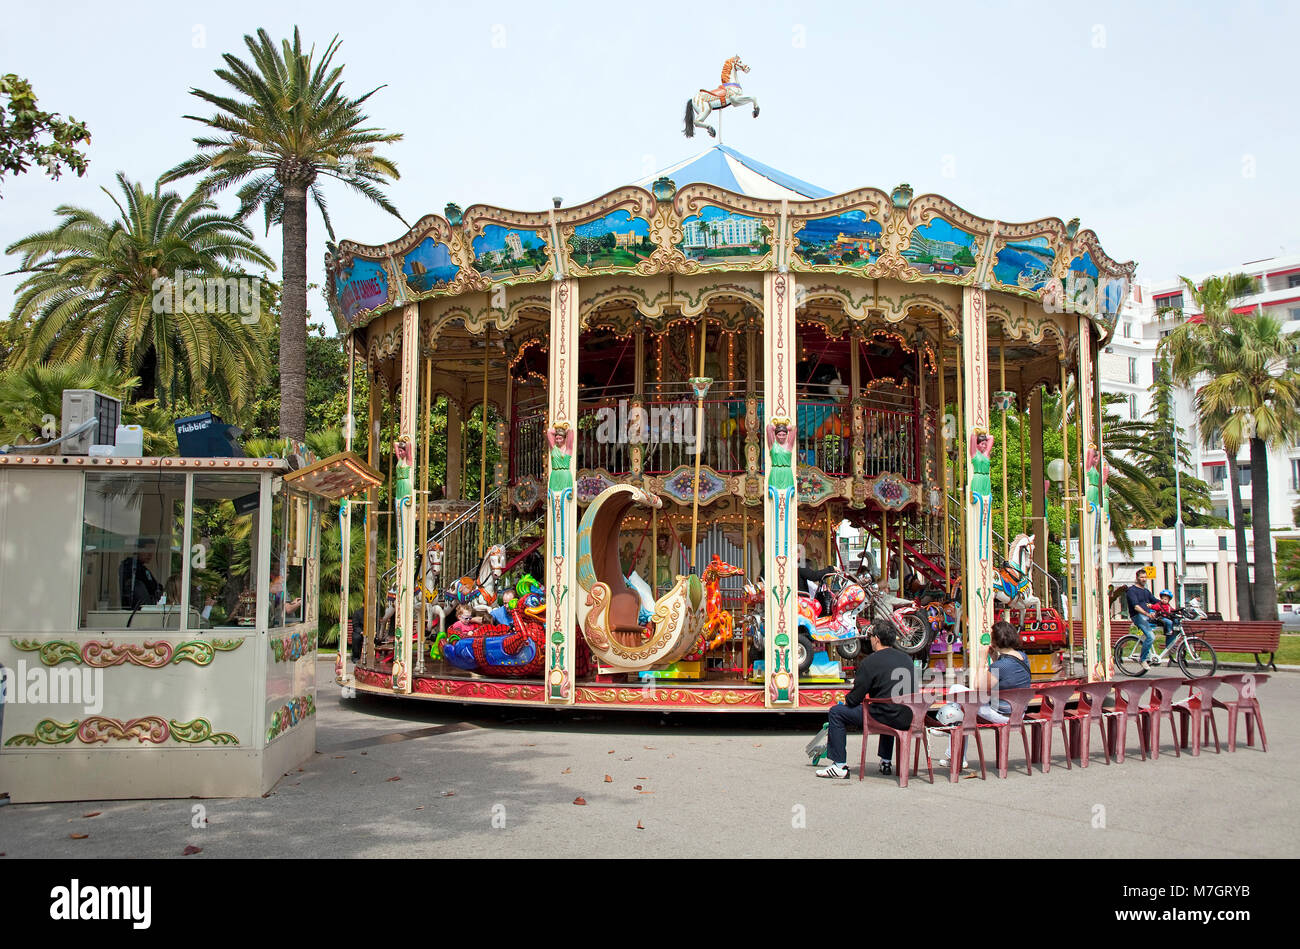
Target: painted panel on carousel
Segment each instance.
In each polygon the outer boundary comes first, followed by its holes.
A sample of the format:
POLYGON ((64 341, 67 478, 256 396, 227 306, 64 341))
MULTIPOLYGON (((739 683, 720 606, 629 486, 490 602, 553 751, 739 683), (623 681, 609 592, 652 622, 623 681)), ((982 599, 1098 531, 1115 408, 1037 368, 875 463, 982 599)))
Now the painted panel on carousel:
POLYGON ((978 251, 977 238, 972 234, 954 225, 939 216, 930 222, 920 226, 911 232, 909 247, 902 251, 902 256, 917 270, 926 275, 960 277, 970 272, 975 267, 975 256, 978 251))
MULTIPOLYGON (((693 502, 695 487, 695 469, 693 465, 681 465, 663 479, 663 492, 677 502, 684 504, 693 502)), ((699 474, 699 502, 706 505, 727 492, 727 481, 707 466, 701 466, 699 474)))
POLYGON ((656 246, 651 242, 649 222, 644 218, 633 216, 628 210, 618 209, 597 220, 575 226, 573 234, 567 239, 571 262, 588 270, 611 269, 630 269, 651 255, 656 246))
POLYGON ((341 313, 349 324, 353 323, 358 314, 373 310, 385 304, 388 299, 388 276, 380 262, 354 257, 350 264, 339 271, 335 278, 335 291, 341 313))
POLYGON ((549 260, 544 239, 539 232, 529 229, 509 227, 489 223, 483 227, 483 235, 472 239, 475 270, 492 280, 504 280, 516 277, 540 276, 549 268, 549 260))
POLYGON ((431 237, 427 237, 412 250, 403 256, 402 263, 403 274, 408 288, 412 293, 419 294, 445 288, 456 278, 460 268, 452 259, 448 245, 436 241, 431 237))
POLYGON ((1100 272, 1089 251, 1072 259, 1066 277, 1064 291, 1067 311, 1087 313, 1095 313, 1098 309, 1097 291, 1100 272))
POLYGON ((999 245, 993 269, 994 279, 1002 285, 1032 291, 1039 291, 1050 278, 1055 259, 1055 255, 1046 236, 1039 236, 1028 239, 1007 241, 999 245))
POLYGON ((803 262, 809 265, 862 268, 876 261, 881 252, 882 225, 869 217, 865 210, 853 210, 831 216, 807 219, 795 235, 795 252, 803 262))
POLYGON ((762 219, 740 214, 721 207, 707 205, 702 207, 700 213, 687 216, 682 222, 683 238, 677 246, 688 259, 698 261, 702 266, 719 265, 756 264, 762 262, 771 251, 772 228, 762 219))

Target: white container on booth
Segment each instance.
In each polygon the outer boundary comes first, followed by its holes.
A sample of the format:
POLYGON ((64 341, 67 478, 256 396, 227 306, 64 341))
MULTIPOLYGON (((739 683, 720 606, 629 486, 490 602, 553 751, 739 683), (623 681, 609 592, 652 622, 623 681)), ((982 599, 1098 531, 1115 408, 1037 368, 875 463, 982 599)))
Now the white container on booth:
POLYGON ((143 453, 143 431, 140 425, 118 425, 116 429, 116 445, 113 453, 115 457, 141 457, 143 453))

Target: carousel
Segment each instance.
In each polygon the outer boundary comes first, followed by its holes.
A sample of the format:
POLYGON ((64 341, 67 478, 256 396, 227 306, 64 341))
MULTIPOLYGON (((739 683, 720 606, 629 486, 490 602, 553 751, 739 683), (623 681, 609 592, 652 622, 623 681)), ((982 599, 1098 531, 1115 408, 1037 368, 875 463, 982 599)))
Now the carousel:
MULTIPOLYGON (((1084 678, 1107 677, 1110 633, 1104 598, 1109 533, 1096 361, 1112 330, 1135 264, 1115 262, 1076 218, 1013 223, 971 213, 938 194, 915 195, 908 184, 831 193, 718 144, 690 159, 585 203, 528 211, 449 204, 386 245, 341 242, 326 259, 330 305, 351 357, 349 413, 365 417, 364 439, 347 438, 388 481, 342 509, 343 537, 365 532, 363 647, 355 665, 339 650, 337 681, 358 690, 431 700, 669 710, 824 710, 841 696, 871 620, 896 621, 917 664, 951 680, 982 684, 993 621, 1004 616, 1020 627, 1037 676, 1068 675, 1077 645, 1084 678), (1079 561, 1060 589, 1048 574, 1042 396, 1074 381, 1079 436, 1064 448, 1065 529, 1079 540, 1079 561), (1001 496, 1027 499, 1013 519, 994 506, 994 460, 1001 458, 1001 496), (1015 466, 1006 463, 1008 416, 1021 443, 1015 466), (842 539, 850 527, 863 542, 852 552, 842 539), (355 398, 364 373, 369 400, 355 398)), ((759 113, 728 75, 687 105, 687 132, 708 128, 709 112, 759 113)), ((343 542, 342 623, 348 629, 350 542, 343 542)))

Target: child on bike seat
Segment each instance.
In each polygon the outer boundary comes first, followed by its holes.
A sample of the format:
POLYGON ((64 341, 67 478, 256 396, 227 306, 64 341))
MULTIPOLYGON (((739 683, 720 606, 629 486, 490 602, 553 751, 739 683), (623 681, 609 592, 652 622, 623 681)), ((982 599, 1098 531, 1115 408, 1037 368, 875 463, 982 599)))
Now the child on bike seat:
POLYGON ((1164 628, 1165 632, 1166 648, 1172 641, 1174 634, 1173 594, 1170 590, 1166 589, 1159 592, 1159 602, 1149 605, 1149 611, 1160 623, 1164 628))

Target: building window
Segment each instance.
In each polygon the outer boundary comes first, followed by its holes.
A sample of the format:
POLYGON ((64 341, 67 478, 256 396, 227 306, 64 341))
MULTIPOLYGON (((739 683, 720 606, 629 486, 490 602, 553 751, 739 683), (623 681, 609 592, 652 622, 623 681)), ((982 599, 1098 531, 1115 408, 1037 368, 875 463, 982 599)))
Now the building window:
POLYGON ((1129 409, 1130 419, 1135 420, 1139 418, 1137 396, 1136 394, 1129 394, 1129 409))
POLYGON ((1206 476, 1206 480, 1212 491, 1219 491, 1224 489, 1226 482, 1226 465, 1214 465, 1205 467, 1206 476))
POLYGON ((1212 430, 1205 433, 1205 446, 1207 450, 1218 450, 1222 449, 1223 445, 1221 433, 1217 431, 1212 430))
POLYGON ((1132 324, 1126 321, 1122 325, 1122 336, 1125 338, 1131 338, 1132 334, 1132 324))
MULTIPOLYGON (((1154 298, 1154 301, 1157 311, 1162 311, 1169 310, 1181 312, 1183 305, 1183 296, 1181 292, 1166 296, 1158 296, 1154 298)), ((1163 314, 1168 317, 1176 314, 1163 314)))
POLYGON ((1300 307, 1291 307, 1288 312, 1288 319, 1291 321, 1295 321, 1300 320, 1300 307))
POLYGON ((1136 357, 1129 357, 1128 362, 1128 380, 1130 384, 1136 384, 1138 380, 1137 377, 1137 361, 1136 357))
POLYGON ((1300 492, 1300 459, 1293 459, 1291 462, 1291 491, 1300 492))
POLYGON ((1300 274, 1289 274, 1287 277, 1287 289, 1300 287, 1300 274))
POLYGON ((1247 465, 1238 465, 1238 478, 1240 487, 1248 487, 1251 483, 1251 468, 1247 465))

